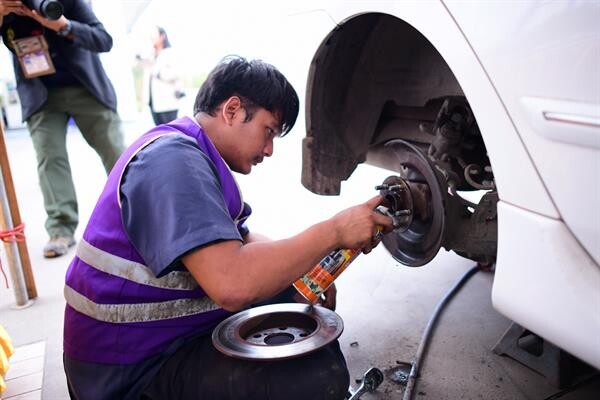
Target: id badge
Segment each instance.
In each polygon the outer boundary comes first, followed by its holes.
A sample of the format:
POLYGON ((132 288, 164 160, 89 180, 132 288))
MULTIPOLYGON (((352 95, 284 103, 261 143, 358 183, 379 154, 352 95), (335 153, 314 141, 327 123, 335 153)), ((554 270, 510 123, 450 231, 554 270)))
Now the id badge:
POLYGON ((32 78, 51 74, 55 73, 55 69, 48 51, 48 46, 44 36, 39 35, 20 39, 13 40, 13 48, 18 58, 23 74, 26 78, 32 78))

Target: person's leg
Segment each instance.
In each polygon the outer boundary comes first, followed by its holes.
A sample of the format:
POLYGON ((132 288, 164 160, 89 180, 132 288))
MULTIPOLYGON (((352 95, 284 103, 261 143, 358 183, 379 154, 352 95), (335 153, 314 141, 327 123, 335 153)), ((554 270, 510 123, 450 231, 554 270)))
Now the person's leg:
POLYGON ((105 107, 85 89, 79 88, 68 88, 71 94, 70 100, 67 105, 69 111, 87 143, 97 152, 101 159, 105 169, 108 174, 124 149, 124 143, 120 117, 117 113, 105 107))
POLYGON ((151 113, 153 121, 155 125, 159 125, 163 122, 161 122, 161 117, 160 113, 157 113, 151 110, 151 113))
MULTIPOLYGON (((62 100, 60 96, 49 94, 47 103, 27 120, 27 124, 36 153, 38 174, 40 186, 43 196, 47 218, 45 226, 50 238, 63 237, 71 238, 78 223, 78 210, 75 190, 71 173, 66 146, 66 129, 69 116, 59 107, 62 100)), ((57 252, 63 254, 56 254, 52 251, 44 255, 51 257, 64 254, 67 250, 61 247, 57 252)), ((68 247, 72 245, 69 241, 68 247)))
POLYGON ((67 386, 71 400, 112 400, 116 399, 127 400, 139 400, 140 393, 160 368, 165 357, 161 354, 150 358, 136 364, 124 365, 115 365, 85 362, 72 359, 63 354, 63 365, 67 382, 67 386))
POLYGON ((313 353, 292 359, 275 361, 255 361, 241 360, 226 356, 219 352, 213 347, 210 334, 193 340, 178 350, 164 365, 144 392, 142 399, 161 399, 174 398, 183 400, 192 399, 214 400, 218 399, 241 400, 276 400, 283 399, 340 400, 345 398, 349 387, 349 374, 337 341, 313 353))

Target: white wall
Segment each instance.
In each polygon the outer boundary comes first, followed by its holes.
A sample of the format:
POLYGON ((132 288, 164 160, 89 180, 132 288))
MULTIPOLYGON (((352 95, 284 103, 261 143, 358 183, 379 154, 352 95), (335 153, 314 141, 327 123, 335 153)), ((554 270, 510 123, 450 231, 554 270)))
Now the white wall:
POLYGON ((93 11, 109 33, 113 39, 113 47, 110 52, 101 54, 101 59, 104 67, 117 93, 118 105, 118 111, 122 120, 129 121, 137 118, 135 91, 132 69, 133 57, 133 50, 127 35, 127 29, 125 15, 126 2, 118 0, 104 0, 92 2, 93 11))

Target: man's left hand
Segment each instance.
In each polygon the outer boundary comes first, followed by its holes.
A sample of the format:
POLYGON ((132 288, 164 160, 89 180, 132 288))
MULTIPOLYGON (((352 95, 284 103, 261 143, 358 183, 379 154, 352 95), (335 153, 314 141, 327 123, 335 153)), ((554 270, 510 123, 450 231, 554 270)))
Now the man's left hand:
MULTIPOLYGON (((320 297, 316 304, 318 304, 333 311, 335 311, 336 306, 336 302, 337 290, 334 283, 324 292, 322 297, 320 297)), ((294 294, 294 301, 301 303, 308 303, 308 300, 299 293, 294 294)))
POLYGON ((324 299, 322 298, 319 299, 319 304, 320 304, 324 307, 329 309, 333 311, 335 311, 336 307, 336 303, 337 291, 335 284, 331 284, 331 285, 324 293, 324 299))

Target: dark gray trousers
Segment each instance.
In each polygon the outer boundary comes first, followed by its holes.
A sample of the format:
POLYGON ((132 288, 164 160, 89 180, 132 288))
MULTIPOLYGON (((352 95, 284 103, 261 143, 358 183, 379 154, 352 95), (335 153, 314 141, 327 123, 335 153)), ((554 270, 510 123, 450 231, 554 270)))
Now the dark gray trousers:
POLYGON ((162 367, 142 395, 143 400, 157 400, 161 399, 198 400, 296 400, 343 400, 349 388, 349 374, 337 341, 315 352, 298 358, 278 361, 255 361, 239 360, 223 355, 213 347, 210 336, 205 336, 179 349, 162 367))

